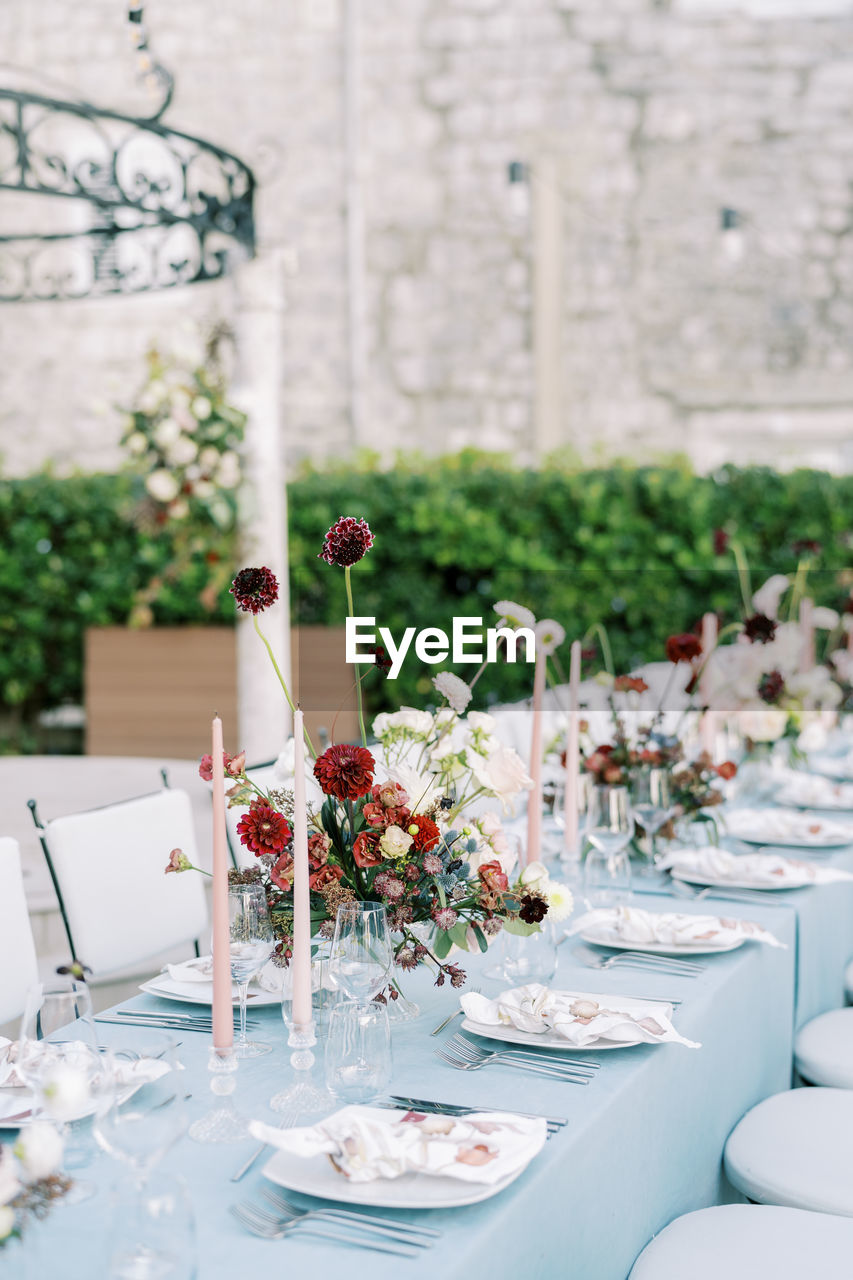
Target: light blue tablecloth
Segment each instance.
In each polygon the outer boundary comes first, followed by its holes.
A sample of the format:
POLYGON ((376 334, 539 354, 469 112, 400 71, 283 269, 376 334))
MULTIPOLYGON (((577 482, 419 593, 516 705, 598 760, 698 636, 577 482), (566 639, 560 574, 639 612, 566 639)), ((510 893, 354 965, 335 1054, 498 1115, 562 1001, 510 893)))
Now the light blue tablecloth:
MULTIPOLYGON (((789 1085, 793 1037, 796 942, 795 911, 760 905, 748 913, 787 944, 784 950, 751 943, 734 952, 708 958, 706 971, 697 979, 678 979, 626 970, 594 971, 575 962, 570 944, 562 946, 558 984, 572 989, 679 997, 683 1002, 674 1019, 681 1033, 703 1043, 696 1052, 675 1044, 599 1052, 602 1069, 588 1087, 559 1084, 496 1064, 476 1073, 460 1073, 434 1059, 429 1031, 455 1004, 454 992, 432 988, 425 973, 410 982, 423 1010, 420 1020, 395 1028, 393 1092, 566 1116, 569 1122, 516 1183, 488 1202, 455 1210, 423 1212, 424 1221, 443 1230, 442 1240, 422 1258, 411 1262, 301 1237, 266 1243, 247 1234, 226 1211, 235 1198, 257 1198, 263 1179, 261 1163, 236 1187, 228 1179, 253 1146, 201 1147, 184 1138, 165 1159, 163 1168, 184 1175, 191 1187, 199 1229, 199 1280, 248 1280, 252 1277, 322 1275, 343 1269, 354 1280, 399 1280, 400 1274, 465 1280, 484 1271, 496 1279, 522 1276, 544 1280, 623 1280, 648 1239, 678 1214, 728 1198, 721 1175, 721 1154, 728 1132, 751 1105, 789 1085)), ((104 1234, 104 1197, 79 1205, 61 1207, 33 1231, 29 1250, 32 1280, 50 1274, 65 1280, 100 1280, 105 1273, 97 1257, 97 1239, 104 1234)), ((255 1011, 279 1046, 273 1055, 240 1065, 239 1104, 255 1117, 273 1119, 265 1104, 290 1073, 283 1029, 277 1010, 255 1011)), ((184 1033, 182 1053, 188 1067, 192 1118, 207 1109, 206 1036, 184 1033)), ((99 1154, 87 1172, 106 1191, 116 1171, 111 1159, 99 1154)), ((643 903, 655 909, 672 909, 672 898, 649 896, 643 903)), ((99 1023, 105 1042, 121 1040, 120 1027, 99 1023)), ((170 1007, 148 995, 131 1002, 146 1008, 170 1007)), ((680 904, 678 909, 708 911, 709 902, 680 904)), ((483 960, 473 957, 468 970, 476 982, 483 960)))

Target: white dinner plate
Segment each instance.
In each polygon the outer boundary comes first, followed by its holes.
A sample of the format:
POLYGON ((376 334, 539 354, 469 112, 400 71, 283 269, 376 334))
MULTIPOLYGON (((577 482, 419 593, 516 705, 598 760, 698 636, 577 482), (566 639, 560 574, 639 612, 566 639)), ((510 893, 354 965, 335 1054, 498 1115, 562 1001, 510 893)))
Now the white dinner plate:
MULTIPOLYGON (((5 1117, 16 1116, 32 1107, 35 1097, 27 1086, 18 1086, 16 1087, 0 1087, 0 1130, 16 1130, 28 1127, 35 1121, 47 1118, 41 1112, 17 1121, 8 1121, 5 1117)), ((145 1082, 127 1086, 122 1094, 118 1096, 117 1100, 120 1106, 142 1087, 145 1082)), ((94 1114, 97 1104, 93 1104, 70 1119, 74 1120, 83 1119, 94 1114)))
MULTIPOLYGON (((167 1000, 212 1006, 212 984, 197 982, 178 983, 165 974, 140 984, 139 990, 167 1000)), ((248 1008, 281 1004, 281 995, 250 984, 248 998, 248 1008)), ((233 998, 233 1004, 236 1009, 240 1005, 236 993, 233 998)))
POLYGON ((458 1207, 477 1203, 497 1195, 517 1179, 527 1166, 525 1165, 494 1184, 473 1183, 452 1178, 410 1173, 395 1179, 378 1179, 365 1183, 353 1183, 336 1171, 325 1154, 305 1158, 277 1150, 263 1168, 263 1175, 276 1184, 290 1190, 322 1199, 366 1206, 405 1209, 430 1209, 458 1207))
POLYGON ((770 883, 742 878, 738 879, 724 878, 716 878, 705 872, 672 869, 670 873, 672 878, 692 884, 709 887, 728 888, 738 888, 774 892, 797 889, 814 885, 814 881, 806 879, 799 884, 789 883, 770 883))
MULTIPOLYGON (((478 1023, 466 1015, 461 1023, 462 1028, 484 1038, 532 1048, 545 1048, 567 1052, 599 1051, 632 1047, 649 1042, 642 1040, 619 1041, 600 1039, 582 1046, 574 1045, 554 1030, 538 1033, 527 1032, 514 1026, 509 1026, 478 1023)), ((663 1001, 651 1001, 600 993, 588 993, 566 992, 566 996, 573 999, 593 1000, 600 1004, 603 1000, 617 1002, 616 1009, 628 1012, 658 1006, 669 1020, 673 1015, 673 1006, 663 1001)))
POLYGON ((714 954, 731 951, 740 947, 748 938, 740 937, 731 942, 715 946, 706 941, 688 944, 676 944, 632 942, 616 939, 610 936, 604 936, 591 930, 585 930, 579 935, 582 939, 596 945, 616 950, 623 950, 673 956, 684 956, 714 954))
POLYGON ((805 811, 785 815, 790 819, 787 830, 774 830, 772 825, 768 828, 761 821, 758 815, 739 822, 737 813, 730 815, 727 820, 727 833, 746 844, 777 848, 810 849, 828 849, 844 847, 853 843, 853 824, 844 823, 805 811))

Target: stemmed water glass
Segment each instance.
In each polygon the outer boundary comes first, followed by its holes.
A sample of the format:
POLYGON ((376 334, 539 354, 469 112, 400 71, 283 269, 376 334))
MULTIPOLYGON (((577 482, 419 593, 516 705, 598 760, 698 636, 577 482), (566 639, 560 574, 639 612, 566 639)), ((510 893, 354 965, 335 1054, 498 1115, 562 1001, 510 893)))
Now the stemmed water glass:
POLYGON ((650 859, 653 865, 657 851, 655 840, 658 832, 673 815, 674 807, 672 802, 670 773, 668 769, 657 767, 645 767, 636 771, 631 781, 631 805, 635 819, 642 827, 649 839, 650 851, 650 859))
POLYGON ((385 906, 372 902, 343 903, 338 909, 329 959, 329 975, 335 986, 351 1000, 367 1005, 389 982, 394 958, 392 941, 385 906))
MULTIPOLYGON (((91 999, 86 983, 65 977, 57 977, 47 982, 36 984, 28 990, 21 1023, 16 1066, 17 1073, 34 1094, 33 1111, 56 1124, 66 1143, 76 1135, 72 1125, 93 1113, 98 1097, 107 1087, 108 1063, 99 1051, 92 1015, 91 999)), ((75 1178, 68 1200, 72 1203, 88 1199, 94 1192, 94 1183, 75 1178)), ((85 1146, 75 1154, 78 1164, 89 1163, 85 1146)), ((66 1160, 75 1159, 67 1145, 66 1160)))
POLYGON ((240 1028, 233 1047, 234 1054, 239 1058, 251 1058, 264 1055, 272 1050, 271 1044, 248 1039, 246 1032, 246 1015, 249 983, 269 959, 274 949, 275 940, 263 886, 256 883, 244 884, 229 885, 230 959, 232 979, 238 984, 240 1020, 240 1028))
POLYGON ((630 895, 631 885, 630 861, 627 849, 634 833, 634 820, 627 786, 597 785, 590 792, 586 837, 592 849, 587 855, 584 868, 584 890, 587 901, 594 907, 612 906, 630 895))

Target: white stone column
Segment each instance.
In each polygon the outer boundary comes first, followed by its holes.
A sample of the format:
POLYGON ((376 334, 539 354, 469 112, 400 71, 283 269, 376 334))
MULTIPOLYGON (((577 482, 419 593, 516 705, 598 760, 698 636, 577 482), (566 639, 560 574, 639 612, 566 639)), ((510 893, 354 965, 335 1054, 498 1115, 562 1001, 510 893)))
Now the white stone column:
MULTIPOLYGON (((279 602, 258 619, 291 691, 289 574, 288 565, 286 492, 280 401, 282 374, 282 316, 285 304, 286 251, 272 248, 253 261, 242 264, 235 274, 234 322, 237 352, 237 365, 233 391, 235 401, 248 415, 244 452, 246 481, 241 496, 241 566, 269 566, 280 583, 279 602)), ((277 757, 291 729, 291 716, 282 689, 249 614, 240 614, 237 639, 239 714, 239 744, 246 750, 249 765, 277 757)))
POLYGON ((540 457, 564 444, 562 428, 562 319, 563 297, 562 268, 562 200, 560 192, 560 168, 554 154, 543 152, 533 162, 531 176, 532 194, 533 274, 533 346, 535 388, 534 395, 534 437, 536 454, 540 457))

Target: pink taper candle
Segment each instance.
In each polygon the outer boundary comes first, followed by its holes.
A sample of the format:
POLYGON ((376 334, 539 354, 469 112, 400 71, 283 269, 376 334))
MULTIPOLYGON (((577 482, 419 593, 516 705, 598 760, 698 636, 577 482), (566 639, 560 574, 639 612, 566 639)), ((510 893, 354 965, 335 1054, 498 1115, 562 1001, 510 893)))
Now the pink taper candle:
POLYGON ((799 614, 799 621, 801 641, 800 650, 799 669, 801 673, 805 673, 813 669, 816 664, 813 620, 812 616, 813 604, 811 598, 805 597, 800 601, 799 614))
MULTIPOLYGON (((702 652, 702 670, 700 678, 700 696, 702 705, 707 707, 710 700, 710 675, 709 658, 716 646, 718 633, 718 626, 716 614, 712 612, 707 612, 703 615, 701 632, 702 652)), ((713 712, 708 710, 702 716, 700 730, 702 751, 713 759, 715 750, 716 720, 713 712)))
POLYGON ((213 973, 212 1028, 214 1049, 219 1050, 230 1049, 233 1043, 233 1023, 232 980, 230 962, 230 931, 228 897, 228 858, 227 849, 223 733, 221 720, 217 715, 212 723, 213 846, 212 878, 212 951, 213 973))
POLYGON ((525 864, 541 858, 542 809, 542 711, 546 671, 546 656, 543 641, 537 640, 534 675, 533 706, 531 740, 531 754, 529 772, 533 782, 533 787, 528 793, 528 814, 526 855, 524 859, 525 864))
POLYGON ((576 640, 572 643, 570 657, 569 700, 569 715, 565 770, 564 849, 571 854, 579 854, 579 816, 578 812, 579 768, 579 691, 581 668, 581 642, 576 640))
POLYGON ((305 789, 305 750, 303 716, 302 710, 297 708, 293 717, 294 744, 293 898, 294 912, 292 967, 293 996, 292 1016, 294 1027, 301 1029, 305 1028, 312 1022, 310 900, 306 798, 305 789))

